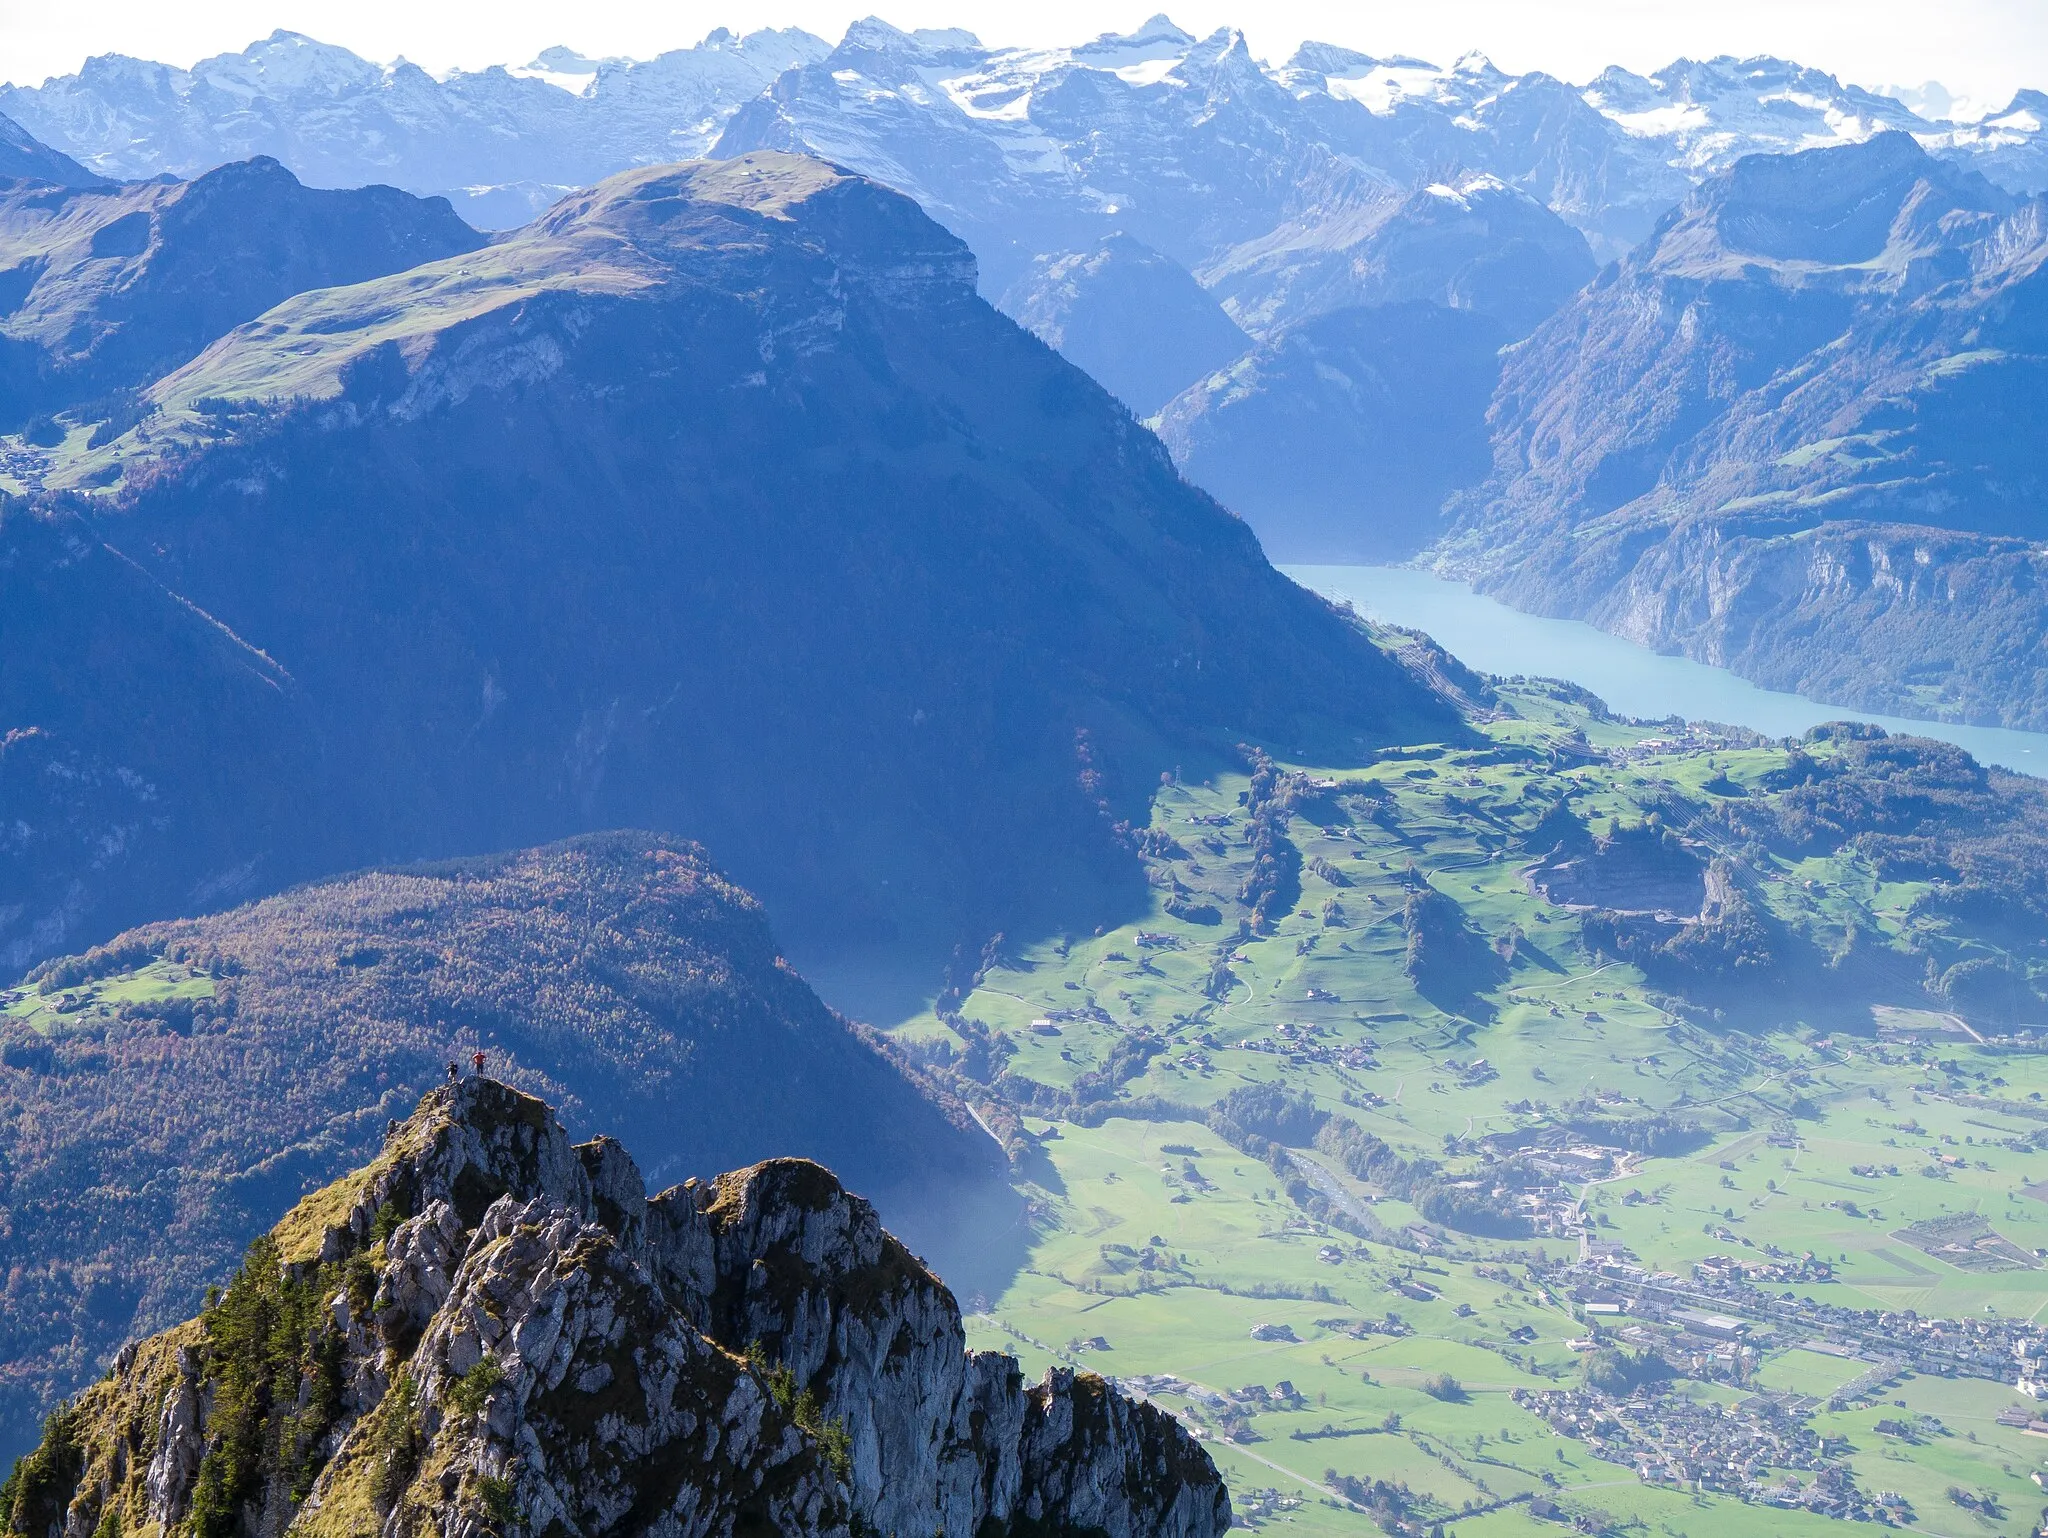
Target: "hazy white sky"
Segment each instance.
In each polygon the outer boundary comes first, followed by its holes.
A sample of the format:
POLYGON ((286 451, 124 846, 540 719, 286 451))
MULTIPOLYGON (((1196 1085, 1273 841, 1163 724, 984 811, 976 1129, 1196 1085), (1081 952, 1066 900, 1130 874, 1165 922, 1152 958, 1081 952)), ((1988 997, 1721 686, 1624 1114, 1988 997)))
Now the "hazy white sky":
MULTIPOLYGON (((1939 79, 1960 95, 2001 104, 2021 84, 2048 88, 2048 0, 1175 0, 1168 13, 1193 32, 1240 25, 1262 56, 1282 57, 1304 36, 1380 53, 1409 52, 1444 63, 1475 47, 1515 72, 1537 68, 1581 80, 1611 62, 1648 70, 1680 56, 1773 52, 1869 85, 1939 79)), ((431 69, 523 62, 549 44, 564 43, 588 53, 643 56, 696 41, 714 26, 800 25, 835 40, 849 20, 872 11, 901 26, 966 26, 991 43, 1068 42, 1140 23, 1162 0, 599 0, 462 0, 58 0, 0 0, 0 75, 25 84, 74 69, 90 53, 123 52, 185 65, 286 26, 384 61, 401 54, 431 69)))

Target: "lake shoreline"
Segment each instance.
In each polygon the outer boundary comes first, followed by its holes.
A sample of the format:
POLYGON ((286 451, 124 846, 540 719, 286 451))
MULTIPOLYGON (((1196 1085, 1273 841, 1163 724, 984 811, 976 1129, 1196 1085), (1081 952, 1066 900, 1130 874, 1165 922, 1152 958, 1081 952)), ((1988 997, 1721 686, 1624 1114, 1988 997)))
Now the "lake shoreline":
POLYGON ((1775 737, 1796 737, 1825 720, 1868 721, 1891 732, 1953 742, 1986 764, 2034 775, 2048 774, 2048 734, 1892 716, 1759 687, 1722 668, 1680 656, 1667 656, 1584 623, 1528 614, 1474 592, 1463 584, 1404 567, 1290 564, 1278 568, 1293 580, 1331 600, 1347 600, 1368 619, 1425 631, 1466 664, 1489 674, 1559 677, 1589 690, 1619 714, 1656 721, 1672 716, 1744 727, 1775 737))

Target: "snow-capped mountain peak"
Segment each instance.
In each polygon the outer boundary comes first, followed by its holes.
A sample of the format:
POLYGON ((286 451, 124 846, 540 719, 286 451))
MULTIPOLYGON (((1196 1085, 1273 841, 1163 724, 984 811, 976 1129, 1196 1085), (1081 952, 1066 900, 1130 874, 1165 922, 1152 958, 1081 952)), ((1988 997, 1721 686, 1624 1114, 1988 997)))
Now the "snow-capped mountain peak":
POLYGON ((538 79, 578 96, 586 94, 596 82, 603 67, 608 64, 617 65, 626 61, 615 59, 593 59, 565 46, 557 45, 544 50, 526 65, 510 68, 507 72, 514 77, 538 79))
MULTIPOLYGON (((1681 59, 1647 76, 1615 67, 1576 87, 1540 73, 1509 75, 1476 51, 1445 65, 1306 41, 1281 68, 1261 64, 1234 28, 1197 38, 1160 13, 1135 29, 1061 47, 991 49, 961 29, 905 30, 874 16, 855 22, 836 46, 799 31, 713 32, 698 45, 639 62, 550 49, 527 64, 431 78, 409 64, 380 65, 289 31, 183 70, 107 55, 38 88, 0 89, 0 110, 102 176, 189 175, 229 159, 269 153, 315 184, 391 181, 418 192, 458 189, 458 207, 485 223, 519 222, 560 192, 629 165, 764 147, 812 151, 870 173, 922 200, 1013 279, 1034 254, 1091 247, 1110 217, 1171 258, 1193 267, 1306 208, 1331 167, 1392 187, 1461 186, 1453 168, 1485 173, 1532 197, 1583 231, 1603 260, 1628 248, 1697 182, 1745 156, 1855 143, 1901 128, 1934 153, 1968 161, 2010 190, 2048 189, 2048 97, 2026 92, 1981 121, 1929 121, 1892 88, 1874 92, 1780 57, 1681 59)), ((1914 98, 1924 111, 1937 103, 1930 86, 1914 98)))
POLYGON ((835 56, 874 55, 936 63, 963 63, 985 55, 986 51, 975 35, 962 29, 921 29, 905 31, 877 17, 870 16, 853 22, 835 52, 835 56))
POLYGON ((280 29, 241 52, 217 55, 194 66, 192 74, 206 80, 209 85, 246 99, 303 94, 337 97, 378 85, 387 75, 387 70, 341 47, 325 44, 299 33, 280 29))
POLYGON ((1177 56, 1195 43, 1196 38, 1179 27, 1166 14, 1156 14, 1129 34, 1106 33, 1070 51, 1075 59, 1105 67, 1113 68, 1134 58, 1177 56))
POLYGON ((1428 196, 1455 204, 1462 208, 1470 208, 1476 199, 1489 195, 1520 197, 1525 196, 1494 175, 1484 172, 1466 172, 1449 180, 1429 183, 1422 190, 1428 196))

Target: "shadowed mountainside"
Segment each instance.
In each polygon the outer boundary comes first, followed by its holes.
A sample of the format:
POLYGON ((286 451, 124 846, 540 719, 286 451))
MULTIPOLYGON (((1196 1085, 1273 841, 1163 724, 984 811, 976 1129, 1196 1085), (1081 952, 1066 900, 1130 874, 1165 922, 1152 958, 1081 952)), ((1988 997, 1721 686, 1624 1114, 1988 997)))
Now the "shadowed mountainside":
POLYGON ((572 1124, 626 1133, 662 1183, 772 1156, 803 1155, 832 1162, 963 1288, 998 1285, 1018 1215, 1000 1150, 963 1109, 927 1100, 781 960, 760 905, 679 840, 624 833, 445 866, 368 873, 294 891, 221 915, 136 929, 102 950, 45 965, 30 986, 0 997, 0 1204, 10 1216, 0 1247, 0 1388, 8 1446, 17 1446, 50 1401, 94 1375, 120 1340, 181 1318, 276 1209, 370 1156, 387 1121, 443 1076, 446 1061, 484 1047, 494 1070, 544 1091, 572 1124))
POLYGON ((1181 391, 1244 353, 1252 342, 1183 266, 1129 236, 1114 233, 1087 250, 1041 258, 1002 296, 1000 308, 1123 400, 1140 417, 1149 417, 1181 391))
POLYGON ((151 387, 141 423, 113 441, 52 452, 43 501, 1 525, 9 582, 69 593, 65 616, 40 615, 0 680, 8 782, 26 793, 0 887, 0 938, 18 965, 137 922, 337 869, 522 845, 607 826, 650 826, 695 837, 768 901, 795 945, 922 934, 943 950, 1050 911, 1129 906, 1141 880, 1116 831, 1166 770, 1244 738, 1355 755, 1377 741, 1458 733, 1454 711, 1374 646, 1353 621, 1272 571, 1246 526, 1179 480, 1161 446, 1090 379, 978 299, 967 251, 900 196, 814 161, 767 155, 629 174, 570 200, 515 238, 392 277, 292 298, 151 387), (153 701, 147 722, 79 706, 118 684, 153 701), (208 658, 204 675, 162 655, 165 631, 208 658), (162 589, 133 623, 122 604, 145 575, 162 589), (39 629, 58 625, 96 640, 82 657, 39 629), (219 735, 247 743, 229 755, 189 747, 219 735))
POLYGON ((1252 523, 1269 555, 1280 561, 1375 562, 1405 559, 1437 537, 1443 526, 1440 510, 1447 496, 1484 478, 1489 464, 1486 416, 1509 331, 1487 313, 1413 301, 1339 309, 1283 327, 1240 360, 1189 388, 1160 412, 1157 428, 1182 471, 1252 523))
POLYGON ((0 178, 24 179, 66 187, 102 186, 102 179, 79 164, 76 160, 38 140, 13 118, 0 115, 0 178))

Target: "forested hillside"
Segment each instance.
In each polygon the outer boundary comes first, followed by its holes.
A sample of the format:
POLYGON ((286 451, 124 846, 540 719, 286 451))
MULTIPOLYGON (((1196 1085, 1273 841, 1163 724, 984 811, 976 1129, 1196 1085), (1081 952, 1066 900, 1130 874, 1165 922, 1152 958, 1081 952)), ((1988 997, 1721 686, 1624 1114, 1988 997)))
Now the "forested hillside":
POLYGON ((659 1183, 787 1153, 827 1160, 963 1285, 980 1285, 969 1260, 1000 1269, 1016 1215, 998 1146, 962 1111, 929 1100, 813 994, 780 957, 761 907, 680 840, 611 833, 525 853, 348 877, 215 916, 139 928, 96 951, 45 965, 0 1001, 0 1402, 0 1457, 12 1456, 51 1401, 93 1377, 121 1340, 181 1319, 279 1209, 370 1156, 390 1119, 481 1049, 493 1071, 545 1091, 574 1127, 628 1133, 659 1183))

